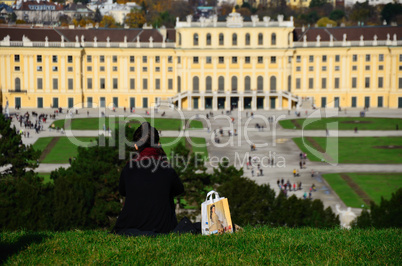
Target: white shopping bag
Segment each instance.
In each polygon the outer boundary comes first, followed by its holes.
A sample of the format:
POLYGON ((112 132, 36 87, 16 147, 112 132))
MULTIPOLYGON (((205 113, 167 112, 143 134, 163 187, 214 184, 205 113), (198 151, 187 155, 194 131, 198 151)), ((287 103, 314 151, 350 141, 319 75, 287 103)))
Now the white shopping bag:
POLYGON ((202 203, 201 208, 201 229, 203 235, 208 235, 220 233, 233 232, 233 227, 231 219, 229 207, 227 198, 222 197, 221 198, 217 192, 212 190, 207 194, 206 201, 202 203))

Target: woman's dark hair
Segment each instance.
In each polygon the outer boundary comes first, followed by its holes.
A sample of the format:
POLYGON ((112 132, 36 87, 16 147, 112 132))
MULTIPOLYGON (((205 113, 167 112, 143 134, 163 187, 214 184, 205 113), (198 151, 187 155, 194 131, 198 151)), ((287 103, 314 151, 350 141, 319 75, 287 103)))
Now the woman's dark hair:
POLYGON ((137 145, 139 153, 143 150, 148 147, 158 147, 159 139, 159 134, 157 130, 153 127, 151 126, 149 122, 143 122, 137 129, 134 133, 133 136, 133 140, 136 145, 137 145))
POLYGON ((215 205, 212 205, 210 208, 210 218, 212 221, 212 209, 215 208, 215 205))

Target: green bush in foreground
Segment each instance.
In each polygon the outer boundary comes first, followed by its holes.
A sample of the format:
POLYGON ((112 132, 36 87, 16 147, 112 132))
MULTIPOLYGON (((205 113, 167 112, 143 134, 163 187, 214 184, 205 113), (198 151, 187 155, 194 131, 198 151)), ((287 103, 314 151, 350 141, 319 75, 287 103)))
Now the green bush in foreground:
POLYGON ((390 200, 385 200, 382 196, 380 205, 378 205, 371 201, 370 212, 366 210, 363 210, 362 214, 355 220, 352 226, 356 228, 368 228, 372 227, 379 228, 402 228, 402 187, 393 193, 390 200))
POLYGON ((364 230, 351 230, 333 229, 329 230, 306 228, 291 229, 262 227, 254 228, 246 227, 244 231, 231 234, 210 236, 192 235, 166 235, 153 238, 143 237, 125 237, 107 234, 103 231, 71 231, 59 233, 46 232, 34 233, 21 231, 0 233, 0 263, 25 265, 96 264, 108 265, 115 264, 136 265, 140 264, 169 265, 173 264, 200 265, 210 264, 217 265, 228 265, 239 264, 243 265, 292 264, 315 264, 322 265, 345 264, 398 265, 402 263, 401 251, 402 235, 400 229, 364 230))

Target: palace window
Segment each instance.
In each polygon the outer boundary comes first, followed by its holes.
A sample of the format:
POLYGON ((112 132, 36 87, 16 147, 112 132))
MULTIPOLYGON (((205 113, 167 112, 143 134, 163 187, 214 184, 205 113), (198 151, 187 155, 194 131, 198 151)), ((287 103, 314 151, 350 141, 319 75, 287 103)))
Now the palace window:
POLYGON ((263 78, 262 76, 258 76, 257 79, 257 91, 262 92, 260 91, 264 91, 263 90, 264 83, 263 78))
POLYGON ((237 46, 237 35, 235 32, 232 36, 232 44, 233 46, 237 46))
POLYGON ((198 35, 196 32, 193 36, 193 44, 194 46, 198 46, 199 43, 198 39, 198 35))
POLYGON ((310 78, 308 79, 309 83, 309 89, 313 89, 314 85, 314 79, 312 78, 310 78))
POLYGON ((263 35, 264 34, 260 33, 258 35, 258 45, 263 45, 263 35))
POLYGON ((43 82, 42 78, 37 78, 37 89, 39 90, 43 89, 43 82))
POLYGON ((212 78, 209 76, 207 76, 206 79, 206 92, 211 92, 212 90, 212 78))
POLYGON ((134 78, 130 78, 130 89, 133 90, 135 89, 135 79, 134 78))
POLYGON ((245 45, 250 45, 250 35, 248 32, 245 36, 245 45))
POLYGON ((224 45, 224 36, 221 32, 219 35, 219 45, 224 45))
POLYGON ((271 35, 271 45, 276 45, 276 35, 277 34, 273 33, 271 35))
POLYGON ((53 90, 57 90, 58 88, 58 79, 57 78, 53 78, 53 90))
POLYGON ((158 78, 156 79, 155 80, 155 88, 156 90, 160 90, 160 79, 158 78))
POLYGON ((300 89, 301 87, 301 79, 300 78, 296 78, 296 89, 300 89))
POLYGON ((335 89, 339 89, 339 85, 340 81, 339 83, 340 80, 337 76, 334 80, 334 87, 335 89))
POLYGON ((92 78, 88 78, 87 81, 87 89, 92 89, 92 78))
POLYGON ((118 79, 117 78, 113 78, 113 89, 118 89, 118 79))
POLYGON ((365 88, 370 88, 370 78, 369 77, 365 77, 365 88))
POLYGON ((322 83, 321 81, 322 85, 321 83, 322 87, 321 85, 322 89, 326 89, 327 79, 325 78, 323 78, 321 79, 322 83))
POLYGON ((383 77, 378 77, 378 88, 383 88, 383 77))
POLYGON ((357 78, 356 77, 352 77, 352 88, 356 88, 357 86, 357 78))

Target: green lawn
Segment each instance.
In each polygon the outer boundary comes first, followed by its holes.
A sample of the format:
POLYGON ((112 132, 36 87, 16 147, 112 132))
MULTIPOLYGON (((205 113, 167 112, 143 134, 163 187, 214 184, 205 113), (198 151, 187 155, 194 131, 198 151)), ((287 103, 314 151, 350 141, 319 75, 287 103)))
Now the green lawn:
MULTIPOLYGON (((69 158, 77 157, 77 146, 73 143, 66 137, 60 137, 59 141, 55 145, 47 155, 41 163, 68 163, 69 158)), ((44 138, 40 138, 36 141, 34 145, 33 144, 34 149, 43 151, 46 147, 43 143, 49 143, 55 137, 46 137, 44 138)), ((97 139, 94 137, 76 137, 76 139, 88 145, 97 139)))
MULTIPOLYGON (((119 117, 112 118, 107 117, 103 118, 77 118, 71 120, 71 130, 102 130, 104 125, 110 128, 117 128, 119 124, 123 124, 124 120, 119 120, 119 117)), ((141 123, 146 121, 151 123, 155 127, 159 130, 177 130, 182 129, 183 121, 179 119, 159 118, 152 119, 150 118, 130 118, 130 121, 135 121, 139 122, 130 124, 135 128, 138 127, 141 123)), ((203 128, 201 121, 192 120, 190 124, 190 128, 203 128)), ((65 120, 58 120, 54 122, 55 127, 65 128, 65 120)))
MULTIPOLYGON (((47 155, 41 163, 68 163, 69 158, 76 157, 78 151, 77 146, 66 137, 60 137, 59 141, 55 145, 47 155)), ((179 143, 185 144, 185 138, 163 137, 160 140, 163 149, 169 158, 170 156, 171 149, 179 143)), ((39 138, 35 144, 33 145, 34 149, 43 151, 53 138, 54 137, 48 137, 44 138, 39 138)), ((193 151, 199 152, 203 153, 206 158, 209 155, 206 148, 205 139, 201 138, 191 138, 194 143, 204 144, 204 147, 193 147, 193 151)), ((76 139, 89 145, 93 141, 95 141, 96 137, 77 137, 76 139)))
POLYGON ((292 229, 284 227, 276 228, 262 226, 257 228, 245 227, 245 231, 231 234, 208 236, 186 234, 180 235, 169 234, 156 237, 125 237, 109 234, 104 231, 84 231, 78 230, 62 232, 28 232, 24 231, 8 232, 0 232, 0 263, 11 265, 106 265, 114 264, 119 265, 272 265, 304 265, 308 264, 323 265, 402 265, 401 251, 402 235, 402 229, 365 230, 321 229, 304 228, 292 229))
POLYGON ((195 153, 199 153, 203 154, 204 157, 208 157, 208 154, 206 142, 205 138, 203 138, 191 137, 191 140, 195 145, 192 146, 192 151, 195 153))
POLYGON ((37 150, 43 151, 47 146, 53 138, 54 137, 41 137, 43 138, 38 138, 34 144, 33 143, 33 147, 36 151, 37 150))
MULTIPOLYGON (((328 124, 331 123, 338 122, 337 125, 339 130, 354 130, 355 126, 360 130, 395 130, 398 123, 400 129, 402 129, 402 119, 398 118, 379 118, 363 117, 365 118, 357 117, 337 117, 335 118, 323 118, 319 120, 315 121, 313 119, 293 119, 305 130, 325 130, 328 126, 328 129, 335 129, 334 125, 328 124), (303 128, 303 123, 313 121, 315 122, 310 123, 303 128)), ((290 120, 280 120, 279 123, 283 128, 288 129, 295 129, 295 124, 290 120)))
MULTIPOLYGON (((389 149, 379 148, 373 148, 377 146, 402 146, 402 137, 339 137, 337 145, 329 141, 329 146, 326 150, 327 140, 328 139, 334 140, 332 138, 316 137, 311 138, 330 155, 329 156, 333 159, 332 162, 336 162, 337 157, 339 163, 370 164, 398 164, 402 163, 402 149, 400 148, 389 149)), ((308 139, 304 138, 304 143, 302 138, 293 138, 295 142, 303 152, 307 153, 309 159, 313 161, 320 161, 324 156, 315 156, 305 147, 305 143, 313 148, 313 144, 308 139)))
POLYGON ((161 137, 160 140, 162 147, 166 154, 169 159, 171 155, 171 150, 178 144, 180 143, 185 146, 185 138, 164 137, 163 137, 161 137))
POLYGON ((49 182, 53 183, 53 181, 54 180, 50 179, 50 173, 38 173, 41 178, 42 176, 43 180, 44 178, 43 183, 49 183, 49 182))
MULTIPOLYGON (((376 204, 380 204, 382 196, 383 197, 388 200, 390 199, 392 194, 402 187, 402 173, 346 173, 361 189, 365 191, 376 204)), ((346 205, 350 207, 361 208, 362 205, 366 205, 363 201, 345 181, 339 174, 335 173, 336 174, 324 174, 323 176, 346 205)))

